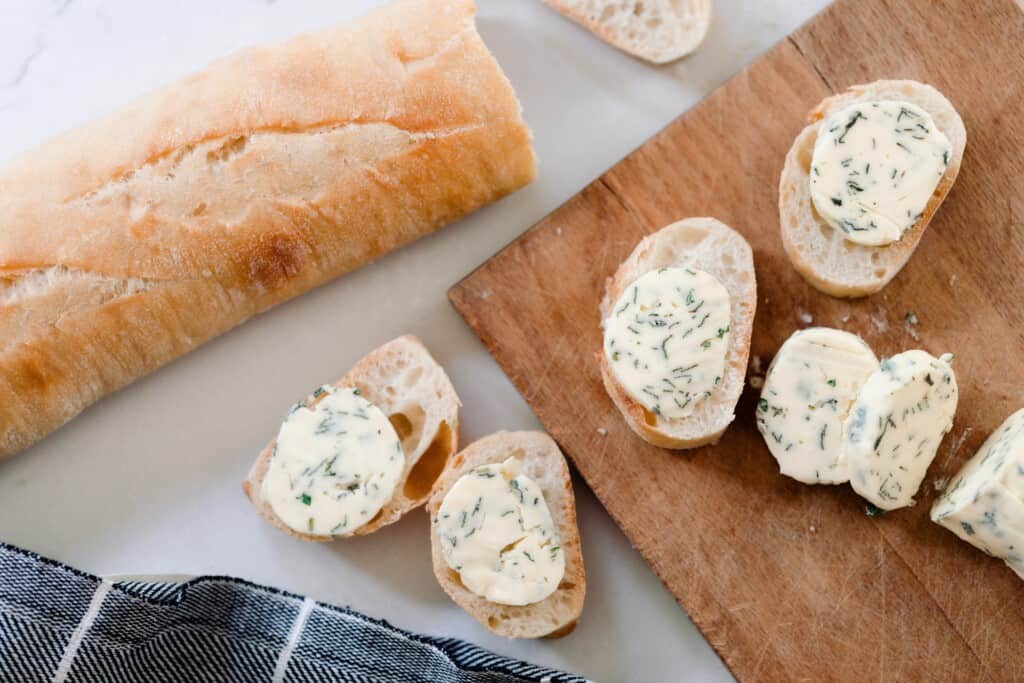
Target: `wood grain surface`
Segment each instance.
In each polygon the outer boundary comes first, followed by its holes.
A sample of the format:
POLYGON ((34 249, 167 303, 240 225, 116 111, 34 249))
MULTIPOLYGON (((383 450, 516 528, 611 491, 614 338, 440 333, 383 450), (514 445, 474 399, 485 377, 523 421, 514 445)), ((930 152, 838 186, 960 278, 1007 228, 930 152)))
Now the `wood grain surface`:
POLYGON ((629 156, 452 289, 451 301, 478 334, 620 526, 736 675, 743 680, 1023 681, 1024 677, 1024 584, 1009 569, 929 521, 928 510, 939 487, 1009 413, 1024 405, 1024 17, 1015 0, 840 0, 629 156), (598 306, 606 279, 644 235, 684 216, 714 215, 744 233, 754 249, 759 293, 750 375, 762 369, 791 332, 812 322, 861 334, 881 356, 912 348, 954 353, 961 395, 954 429, 943 443, 913 507, 872 519, 850 487, 807 486, 781 476, 753 423, 757 391, 746 387, 734 423, 718 445, 678 454, 646 445, 627 428, 603 390, 594 354, 601 349, 598 306), (949 97, 965 119, 969 143, 958 180, 905 270, 882 293, 853 302, 831 299, 808 286, 789 265, 778 234, 777 185, 785 153, 817 101, 848 86, 882 78, 912 78, 933 84, 949 97), (912 310, 920 321, 913 326, 904 319, 912 310))

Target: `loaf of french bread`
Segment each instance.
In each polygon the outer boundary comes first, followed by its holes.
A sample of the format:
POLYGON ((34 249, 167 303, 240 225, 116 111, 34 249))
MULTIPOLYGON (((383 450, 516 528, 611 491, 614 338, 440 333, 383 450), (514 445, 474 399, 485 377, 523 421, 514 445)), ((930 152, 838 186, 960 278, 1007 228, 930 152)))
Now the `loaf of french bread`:
POLYGON ((0 169, 0 457, 19 451, 74 417, 93 402, 254 315, 428 233, 532 181, 536 171, 531 139, 512 88, 475 29, 473 0, 398 0, 348 25, 301 36, 282 44, 247 49, 139 100, 111 116, 63 134, 0 169))

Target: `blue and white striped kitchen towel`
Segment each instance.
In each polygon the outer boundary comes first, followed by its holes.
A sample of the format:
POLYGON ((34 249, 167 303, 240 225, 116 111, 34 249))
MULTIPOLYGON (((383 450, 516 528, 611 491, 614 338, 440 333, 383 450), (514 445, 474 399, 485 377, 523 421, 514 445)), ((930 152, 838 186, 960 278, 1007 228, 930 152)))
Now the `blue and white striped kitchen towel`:
POLYGON ((459 640, 416 635, 348 609, 322 604, 305 597, 227 577, 202 577, 179 584, 113 583, 6 544, 0 544, 0 681, 26 683, 37 681, 100 682, 305 681, 471 683, 546 681, 553 683, 585 683, 580 677, 505 658, 459 640))

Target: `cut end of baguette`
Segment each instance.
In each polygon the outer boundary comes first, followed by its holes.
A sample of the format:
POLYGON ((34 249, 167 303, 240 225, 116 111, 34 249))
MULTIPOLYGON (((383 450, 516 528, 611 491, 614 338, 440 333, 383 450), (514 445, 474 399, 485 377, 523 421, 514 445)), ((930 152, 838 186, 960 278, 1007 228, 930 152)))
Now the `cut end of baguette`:
POLYGON ((795 269, 814 287, 832 296, 851 298, 867 296, 880 290, 894 278, 909 259, 938 208, 948 193, 958 174, 966 144, 966 130, 960 116, 950 102, 932 86, 909 80, 885 80, 853 87, 820 103, 808 116, 808 125, 801 131, 787 155, 780 180, 779 193, 780 224, 784 248, 795 269), (855 103, 879 100, 898 100, 912 103, 927 111, 952 144, 953 151, 947 170, 916 224, 895 243, 883 246, 865 246, 848 241, 817 214, 810 197, 810 168, 819 122, 832 113, 855 103))
POLYGON ((637 57, 656 64, 665 64, 692 53, 701 45, 708 31, 711 19, 711 1, 705 0, 544 0, 547 4, 615 47, 637 57))
POLYGON ((586 588, 585 575, 576 518, 574 498, 568 466, 557 445, 546 433, 534 431, 499 432, 476 441, 455 456, 450 466, 439 479, 427 507, 431 522, 431 548, 434 572, 441 586, 456 603, 490 631, 507 638, 554 638, 566 635, 574 629, 582 609, 586 588), (444 498, 462 475, 482 465, 500 463, 513 456, 522 459, 522 473, 538 484, 542 491, 558 533, 565 560, 565 573, 557 589, 542 601, 528 605, 516 606, 493 603, 471 592, 463 585, 457 572, 450 568, 444 558, 437 527, 434 522, 444 498))
POLYGON ((611 312, 614 303, 630 283, 649 271, 666 267, 691 267, 710 273, 726 288, 730 297, 730 339, 726 357, 725 375, 719 388, 689 416, 675 419, 653 414, 628 395, 614 375, 603 352, 599 351, 597 357, 606 391, 633 431, 646 441, 656 446, 672 449, 690 449, 717 442, 733 419, 735 407, 743 387, 757 298, 752 250, 746 240, 736 231, 713 218, 688 218, 672 224, 644 238, 608 281, 600 309, 603 322, 611 312))
POLYGON ((361 395, 387 415, 400 440, 405 458, 404 470, 393 496, 372 520, 348 533, 330 536, 301 533, 285 525, 262 495, 262 483, 274 451, 276 439, 272 440, 260 454, 243 485, 243 490, 263 518, 274 526, 294 536, 311 541, 328 541, 348 536, 365 535, 396 521, 408 512, 424 503, 457 449, 458 411, 461 404, 447 375, 416 336, 408 335, 390 341, 367 354, 334 386, 359 387, 361 395))

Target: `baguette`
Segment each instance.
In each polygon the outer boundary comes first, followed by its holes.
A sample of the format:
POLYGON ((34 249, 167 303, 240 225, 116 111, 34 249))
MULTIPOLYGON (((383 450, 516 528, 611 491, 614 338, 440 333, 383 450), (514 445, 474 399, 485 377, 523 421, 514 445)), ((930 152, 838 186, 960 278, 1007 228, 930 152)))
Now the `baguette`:
POLYGON ((282 44, 245 50, 135 102, 112 116, 60 136, 0 170, 0 395, 0 457, 12 455, 68 421, 91 403, 263 311, 430 232, 530 182, 535 176, 534 152, 512 88, 475 30, 472 0, 398 0, 348 25, 305 35, 282 44))
POLYGON ((699 47, 707 34, 711 19, 711 0, 651 0, 642 3, 629 0, 544 0, 547 4, 618 49, 655 64, 665 64, 691 53, 699 47))
POLYGON ((582 609, 586 588, 586 582, 577 524, 573 492, 568 466, 558 447, 550 437, 541 431, 498 432, 478 440, 457 454, 435 485, 435 490, 426 507, 431 519, 431 548, 434 573, 441 586, 455 602, 486 628, 499 635, 511 638, 554 638, 566 635, 574 629, 582 609), (539 602, 525 605, 508 605, 491 602, 466 589, 457 571, 448 566, 443 554, 437 516, 446 495, 463 475, 483 465, 501 463, 511 457, 521 459, 523 473, 539 485, 551 514, 565 561, 564 575, 555 591, 539 602))
POLYGON ((647 442, 660 447, 675 449, 689 449, 716 442, 734 418, 734 410, 742 390, 749 353, 751 332, 757 302, 755 274, 751 247, 739 233, 714 218, 688 218, 672 224, 644 238, 608 281, 600 309, 603 326, 612 313, 615 302, 630 284, 649 271, 667 267, 692 267, 713 275, 727 290, 730 300, 729 326, 731 330, 726 354, 724 375, 711 396, 687 417, 670 419, 663 415, 656 415, 632 398, 617 380, 604 353, 597 354, 603 382, 607 392, 631 429, 647 442))
POLYGON ((242 487, 260 515, 272 525, 294 536, 311 541, 329 541, 336 538, 368 534, 394 522, 427 500, 434 484, 457 449, 459 399, 446 373, 416 337, 408 334, 382 345, 365 356, 333 386, 354 388, 387 416, 399 437, 405 461, 402 474, 393 496, 373 519, 352 531, 332 535, 303 533, 290 527, 280 519, 264 496, 262 484, 275 451, 276 439, 272 440, 259 455, 242 487))
POLYGON ((798 135, 786 157, 779 188, 780 221, 783 246, 795 269, 814 287, 832 296, 852 298, 866 296, 879 291, 895 277, 913 253, 936 211, 948 193, 958 174, 966 143, 966 130, 960 116, 950 102, 932 86, 908 80, 884 80, 851 87, 845 92, 825 99, 808 115, 808 124, 798 135), (820 218, 811 201, 809 185, 811 160, 820 120, 856 102, 896 100, 909 102, 928 112, 952 145, 952 153, 946 171, 917 221, 899 240, 889 245, 875 246, 852 243, 820 218))

